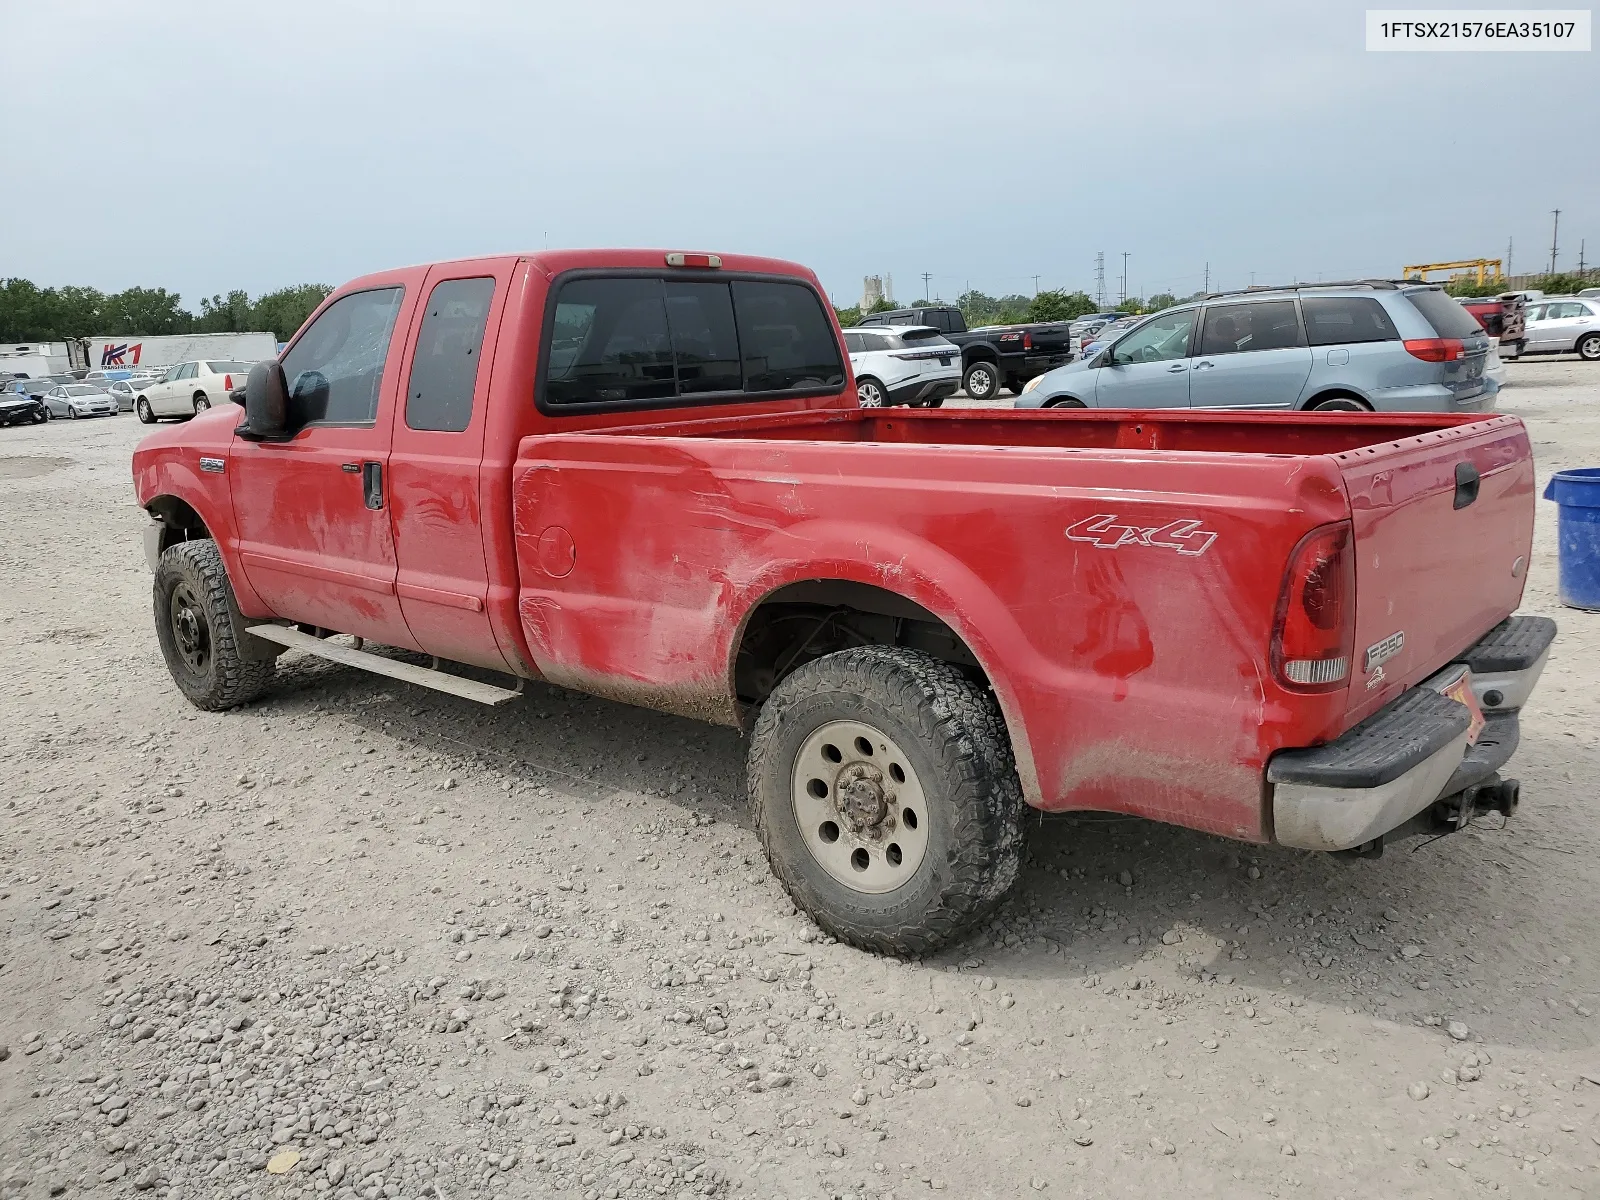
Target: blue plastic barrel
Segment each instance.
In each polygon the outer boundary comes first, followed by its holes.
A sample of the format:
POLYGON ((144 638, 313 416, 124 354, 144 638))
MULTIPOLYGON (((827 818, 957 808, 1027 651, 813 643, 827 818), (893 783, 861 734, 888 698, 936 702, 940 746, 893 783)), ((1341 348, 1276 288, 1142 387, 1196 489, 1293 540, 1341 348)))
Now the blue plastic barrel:
POLYGON ((1600 468, 1579 468, 1555 473, 1543 495, 1558 503, 1559 593, 1561 604, 1578 609, 1600 612, 1600 468))

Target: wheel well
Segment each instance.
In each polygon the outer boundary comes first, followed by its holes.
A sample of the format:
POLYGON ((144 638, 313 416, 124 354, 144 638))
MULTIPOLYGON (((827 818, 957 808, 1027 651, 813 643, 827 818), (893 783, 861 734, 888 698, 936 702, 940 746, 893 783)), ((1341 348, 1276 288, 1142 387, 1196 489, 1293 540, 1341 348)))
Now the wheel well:
POLYGON ((1042 406, 1046 408, 1086 408, 1087 406, 1084 402, 1074 397, 1065 396, 1052 399, 1042 406))
POLYGON ((1311 409, 1323 402, 1334 399, 1347 399, 1357 402, 1368 411, 1372 411, 1372 405, 1360 395, 1351 391, 1343 389, 1331 389, 1319 393, 1308 399, 1302 407, 1302 411, 1311 409))
POLYGON ((964 357, 964 370, 978 362, 986 363, 998 367, 998 354, 991 348, 985 346, 968 352, 964 357))
POLYGON ((952 628, 924 607, 890 591, 870 585, 840 580, 809 580, 784 586, 766 597, 746 620, 734 665, 736 696, 747 709, 760 704, 785 676, 803 664, 833 652, 861 645, 899 646, 918 650, 954 665, 976 680, 989 683, 976 657, 952 628))
POLYGON ((210 540, 213 536, 195 509, 180 498, 164 494, 155 498, 146 505, 146 510, 162 527, 158 551, 164 552, 169 546, 192 540, 210 540))

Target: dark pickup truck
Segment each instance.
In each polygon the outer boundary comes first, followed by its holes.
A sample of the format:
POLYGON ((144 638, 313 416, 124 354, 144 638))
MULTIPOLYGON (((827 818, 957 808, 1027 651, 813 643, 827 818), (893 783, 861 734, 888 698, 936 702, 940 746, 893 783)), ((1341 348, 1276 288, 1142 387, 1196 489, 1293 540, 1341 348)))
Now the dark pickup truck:
POLYGON ((861 319, 860 326, 920 324, 937 329, 962 350, 963 388, 972 399, 985 400, 997 396, 1002 384, 1019 396, 1026 381, 1071 361, 1069 323, 1061 322, 981 327, 968 331, 962 311, 956 306, 926 306, 867 314, 861 319))

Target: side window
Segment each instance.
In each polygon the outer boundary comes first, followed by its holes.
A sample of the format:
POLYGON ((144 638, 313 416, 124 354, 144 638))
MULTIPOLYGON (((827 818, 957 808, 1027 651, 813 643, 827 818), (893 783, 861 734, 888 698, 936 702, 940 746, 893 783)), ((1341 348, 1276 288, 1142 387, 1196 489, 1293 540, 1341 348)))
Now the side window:
POLYGON ((1208 356, 1304 346, 1293 301, 1264 301, 1251 303, 1207 307, 1199 354, 1208 356))
POLYGON ((726 283, 668 281, 665 286, 668 321, 680 395, 742 390, 739 342, 729 288, 726 283))
POLYGON ((403 293, 401 286, 353 293, 342 297, 322 312, 284 357, 282 365, 292 398, 311 419, 339 423, 370 423, 376 419, 381 379, 403 293))
POLYGON ((1196 314, 1194 309, 1172 314, 1158 316, 1132 331, 1116 344, 1112 357, 1114 363, 1123 365, 1144 362, 1165 361, 1185 357, 1196 314))
POLYGON ((831 326, 814 291, 800 284, 759 281, 735 281, 732 286, 747 391, 757 392, 841 386, 844 379, 843 365, 831 326))
POLYGON ((415 430, 462 432, 470 423, 481 349, 495 286, 494 278, 483 277, 440 281, 431 291, 416 343, 407 388, 405 417, 407 426, 415 430))
POLYGON ((847 352, 853 354, 864 352, 863 335, 852 329, 843 330, 843 335, 847 352))
POLYGON ((1535 321, 1543 319, 1546 311, 1546 306, 1540 304, 1530 306, 1525 309, 1525 321, 1535 321))
POLYGON ((1362 297, 1339 298, 1302 298, 1302 305, 1309 344, 1316 346, 1398 340, 1398 333, 1377 299, 1362 297))
POLYGON ((1588 315, 1587 311, 1583 305, 1577 302, 1563 302, 1565 303, 1550 305, 1549 317, 1563 319, 1580 317, 1588 315))

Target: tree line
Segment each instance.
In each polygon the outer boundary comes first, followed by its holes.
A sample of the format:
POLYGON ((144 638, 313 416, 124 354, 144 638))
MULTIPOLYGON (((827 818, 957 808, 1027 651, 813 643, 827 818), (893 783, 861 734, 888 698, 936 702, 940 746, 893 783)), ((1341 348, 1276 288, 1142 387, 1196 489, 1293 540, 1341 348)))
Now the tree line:
MULTIPOLYGON (((968 327, 1065 321, 1101 311, 1092 298, 1083 291, 1047 290, 1030 297, 1017 294, 995 297, 976 290, 969 290, 959 296, 954 303, 961 311, 968 327)), ((1180 298, 1167 293, 1162 293, 1146 298, 1129 298, 1110 310, 1130 314, 1153 313, 1179 302, 1180 298)), ((857 325, 864 315, 891 310, 900 307, 885 300, 879 300, 864 313, 859 306, 835 309, 842 327, 857 325)), ((944 301, 913 301, 909 308, 931 307, 944 301)))
POLYGON ((272 331, 279 341, 286 341, 332 290, 327 284, 303 284, 265 293, 252 300, 244 289, 200 299, 198 313, 183 308, 181 295, 162 288, 133 287, 117 293, 105 293, 88 286, 40 287, 25 278, 0 278, 0 343, 70 340, 100 335, 142 337, 170 334, 272 331))

